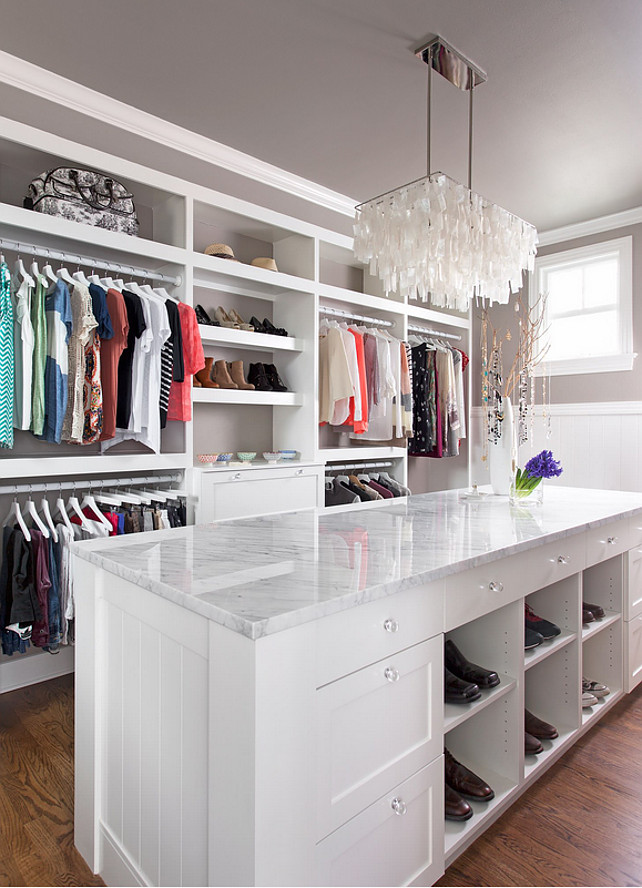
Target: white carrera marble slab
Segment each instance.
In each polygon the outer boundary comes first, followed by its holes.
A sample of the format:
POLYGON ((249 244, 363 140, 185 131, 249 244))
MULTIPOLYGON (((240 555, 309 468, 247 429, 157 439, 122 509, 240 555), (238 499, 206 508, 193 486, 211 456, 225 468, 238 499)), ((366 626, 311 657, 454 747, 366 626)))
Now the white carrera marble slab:
POLYGON ((642 494, 556 487, 553 483, 546 488, 544 505, 531 511, 510 507, 507 497, 486 496, 477 500, 465 499, 460 491, 447 491, 393 500, 376 509, 288 513, 74 543, 74 553, 108 571, 254 639, 425 583, 622 518, 642 513, 642 494))

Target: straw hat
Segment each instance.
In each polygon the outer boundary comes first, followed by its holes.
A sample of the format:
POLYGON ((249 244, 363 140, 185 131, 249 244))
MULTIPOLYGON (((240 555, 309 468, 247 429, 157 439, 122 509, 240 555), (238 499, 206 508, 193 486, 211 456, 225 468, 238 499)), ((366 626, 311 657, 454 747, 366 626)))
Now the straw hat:
POLYGON ((228 245, 220 243, 215 243, 205 247, 204 254, 239 262, 234 255, 233 250, 228 245))
POLYGON ((274 259, 270 258, 259 257, 252 260, 251 265, 275 271, 279 271, 278 270, 276 263, 274 259))

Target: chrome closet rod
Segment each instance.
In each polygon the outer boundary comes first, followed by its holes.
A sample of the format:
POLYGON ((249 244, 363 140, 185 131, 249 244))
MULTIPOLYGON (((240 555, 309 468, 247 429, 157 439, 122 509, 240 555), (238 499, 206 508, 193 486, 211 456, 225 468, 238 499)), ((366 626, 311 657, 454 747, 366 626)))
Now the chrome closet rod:
POLYGON ((378 326, 391 327, 395 326, 395 322, 352 313, 344 310, 319 306, 319 313, 321 314, 346 318, 351 320, 360 321, 378 326))
POLYGON ((181 286, 182 276, 172 276, 118 263, 107 263, 77 254, 71 254, 38 246, 20 241, 15 241, 0 237, 0 247, 17 252, 23 252, 49 259, 54 259, 91 268, 99 269, 167 283, 175 287, 181 286))
MULTIPOLYGON (((84 490, 97 488, 128 487, 134 487, 143 484, 157 484, 181 480, 181 475, 177 473, 167 474, 149 475, 134 477, 120 477, 113 479, 107 479, 103 478, 77 481, 45 482, 29 484, 6 485, 0 486, 0 495, 39 492, 52 492, 77 489, 84 490)), ((178 495, 185 495, 184 491, 174 491, 178 495)))
POLYGON ((412 332, 442 338, 451 339, 455 341, 461 341, 462 337, 457 334, 437 331, 410 324, 408 326, 408 332, 412 332))
POLYGON ((393 463, 389 461, 377 461, 373 462, 360 462, 336 465, 326 465, 325 470, 327 472, 329 471, 344 470, 366 468, 391 467, 393 463))

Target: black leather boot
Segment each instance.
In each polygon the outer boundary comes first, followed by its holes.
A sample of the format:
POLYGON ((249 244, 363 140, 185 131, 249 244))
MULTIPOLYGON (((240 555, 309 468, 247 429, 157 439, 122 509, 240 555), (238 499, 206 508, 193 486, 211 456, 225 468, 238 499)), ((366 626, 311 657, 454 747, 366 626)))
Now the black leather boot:
POLYGON ((248 382, 254 385, 256 391, 273 391, 273 390, 265 370, 265 366, 261 363, 251 363, 248 371, 247 378, 248 382))
POLYGON ((496 672, 488 670, 467 660, 451 640, 446 640, 444 650, 444 660, 446 668, 459 678, 465 681, 476 684, 480 688, 491 688, 496 686, 500 683, 500 679, 496 672))
POLYGON ((286 386, 281 379, 274 364, 264 364, 266 375, 271 386, 274 391, 284 392, 288 390, 286 386))

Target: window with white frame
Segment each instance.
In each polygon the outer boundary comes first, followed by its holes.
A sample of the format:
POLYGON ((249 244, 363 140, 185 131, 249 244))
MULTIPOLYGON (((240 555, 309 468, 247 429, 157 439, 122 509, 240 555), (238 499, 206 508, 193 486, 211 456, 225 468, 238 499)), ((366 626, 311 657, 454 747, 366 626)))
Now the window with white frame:
POLYGON ((547 294, 543 340, 548 347, 543 363, 535 371, 537 375, 561 375, 622 370, 631 370, 635 356, 632 349, 632 240, 629 236, 536 258, 529 289, 531 305, 536 305, 540 294, 547 294))

